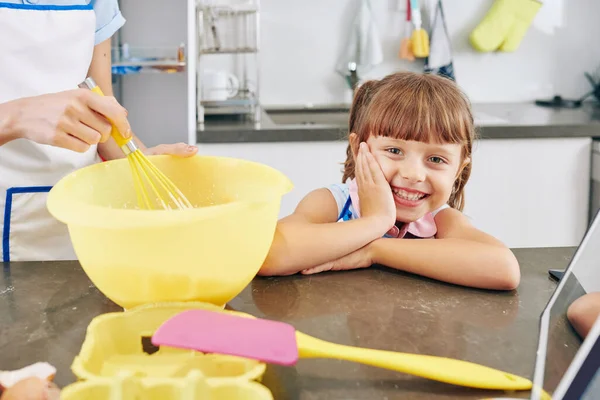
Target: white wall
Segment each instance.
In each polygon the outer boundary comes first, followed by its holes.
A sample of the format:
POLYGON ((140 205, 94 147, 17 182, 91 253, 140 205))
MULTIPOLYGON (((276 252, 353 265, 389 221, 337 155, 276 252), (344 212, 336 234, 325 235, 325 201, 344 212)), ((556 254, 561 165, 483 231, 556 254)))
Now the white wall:
MULTIPOLYGON (((473 102, 529 101, 540 96, 551 96, 558 93, 568 96, 579 96, 589 89, 582 72, 600 68, 600 48, 584 45, 600 37, 600 25, 596 23, 600 12, 600 2, 593 0, 568 0, 564 8, 563 26, 550 36, 534 28, 529 29, 517 53, 485 54, 475 52, 468 42, 468 35, 487 12, 494 0, 443 0, 444 10, 454 50, 454 60, 458 83, 464 88, 473 102)), ((359 0, 262 0, 262 51, 261 58, 262 102, 267 105, 319 103, 339 103, 344 101, 344 82, 334 70, 336 61, 345 40, 353 14, 359 0)), ((422 70, 422 62, 406 63, 396 57, 404 28, 405 13, 393 10, 398 0, 370 0, 379 29, 384 52, 384 63, 368 75, 378 77, 399 69, 422 70)))

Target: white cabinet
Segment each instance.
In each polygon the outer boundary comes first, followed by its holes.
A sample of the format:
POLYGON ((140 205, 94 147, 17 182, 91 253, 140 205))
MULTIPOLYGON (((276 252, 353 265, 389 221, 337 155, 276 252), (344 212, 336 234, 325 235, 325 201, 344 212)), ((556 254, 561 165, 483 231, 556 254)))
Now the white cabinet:
POLYGON ((346 142, 296 142, 290 143, 278 142, 274 143, 214 144, 199 144, 199 153, 204 154, 240 158, 262 163, 277 169, 286 175, 294 183, 294 189, 282 199, 280 216, 285 216, 291 214, 301 199, 313 189, 341 181, 343 164, 345 160, 346 142))
POLYGON ((591 138, 552 138, 547 139, 480 140, 474 149, 472 176, 466 188, 466 201, 465 212, 477 227, 495 236, 511 247, 545 247, 578 245, 587 227, 590 185, 591 138))
MULTIPOLYGON (((587 138, 481 140, 475 144, 473 159, 473 171, 466 189, 466 202, 465 213, 477 227, 493 235, 511 247, 532 247, 573 246, 579 243, 587 226, 590 177, 591 140, 587 138)), ((281 171, 293 181, 295 189, 282 200, 281 217, 290 214, 302 197, 312 190, 341 180, 346 148, 346 142, 278 142, 274 143, 248 143, 200 144, 200 153, 247 159, 269 165, 281 171)))

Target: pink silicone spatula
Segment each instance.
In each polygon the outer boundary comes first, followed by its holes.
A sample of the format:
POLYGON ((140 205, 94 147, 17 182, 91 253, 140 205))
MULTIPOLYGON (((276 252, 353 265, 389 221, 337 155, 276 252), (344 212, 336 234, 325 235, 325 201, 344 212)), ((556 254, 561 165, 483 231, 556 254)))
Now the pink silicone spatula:
POLYGON ((506 390, 529 390, 533 386, 531 381, 508 373, 465 361, 440 357, 360 348, 330 343, 296 331, 294 327, 285 323, 262 319, 245 317, 227 313, 195 309, 185 311, 172 317, 161 325, 153 335, 152 342, 155 346, 165 346, 197 350, 201 352, 233 355, 287 366, 294 365, 300 358, 331 358, 356 362, 397 371, 451 384, 476 388, 506 390))

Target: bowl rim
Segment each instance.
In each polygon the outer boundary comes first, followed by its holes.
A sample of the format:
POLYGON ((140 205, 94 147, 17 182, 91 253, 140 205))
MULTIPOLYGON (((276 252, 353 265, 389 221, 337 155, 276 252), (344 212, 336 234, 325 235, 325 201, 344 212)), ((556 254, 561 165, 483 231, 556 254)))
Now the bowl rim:
MULTIPOLYGON (((78 199, 72 199, 68 202, 61 202, 57 197, 69 180, 73 179, 75 172, 96 168, 105 163, 96 163, 77 170, 65 176, 54 185, 48 194, 46 206, 51 215, 58 220, 68 225, 101 228, 114 228, 114 218, 119 218, 123 222, 122 229, 136 229, 142 227, 161 227, 175 225, 184 225, 218 217, 226 213, 230 213, 242 210, 248 211, 253 208, 257 208, 267 203, 282 197, 293 189, 294 185, 287 176, 280 171, 268 165, 244 159, 230 157, 201 155, 196 155, 191 157, 201 157, 206 159, 223 160, 230 160, 257 165, 270 170, 280 177, 281 183, 280 193, 276 196, 271 196, 258 200, 238 200, 223 204, 183 210, 147 210, 110 208, 86 203, 78 199), (169 213, 169 218, 163 218, 164 213, 169 213)), ((149 155, 148 158, 160 158, 175 157, 169 155, 149 155)), ((109 163, 127 162, 126 157, 121 159, 105 161, 109 163)))

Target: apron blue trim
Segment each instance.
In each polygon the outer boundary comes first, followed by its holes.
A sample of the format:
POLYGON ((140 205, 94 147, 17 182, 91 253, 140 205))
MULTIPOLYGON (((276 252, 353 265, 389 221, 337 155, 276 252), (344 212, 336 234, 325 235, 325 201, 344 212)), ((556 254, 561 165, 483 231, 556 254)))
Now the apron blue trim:
POLYGON ((4 212, 3 237, 2 239, 3 243, 3 262, 10 262, 9 240, 10 232, 10 227, 12 207, 13 194, 34 193, 44 193, 49 192, 52 188, 52 186, 33 186, 29 187, 14 187, 6 190, 6 200, 4 212))
POLYGON ((56 10, 60 11, 79 10, 93 10, 93 0, 89 4, 73 5, 44 5, 28 4, 8 3, 0 2, 0 8, 16 9, 25 10, 32 10, 49 11, 56 10))

